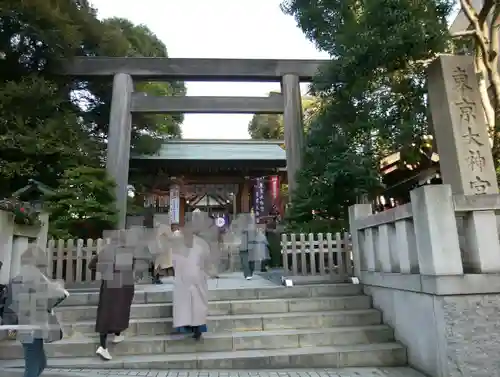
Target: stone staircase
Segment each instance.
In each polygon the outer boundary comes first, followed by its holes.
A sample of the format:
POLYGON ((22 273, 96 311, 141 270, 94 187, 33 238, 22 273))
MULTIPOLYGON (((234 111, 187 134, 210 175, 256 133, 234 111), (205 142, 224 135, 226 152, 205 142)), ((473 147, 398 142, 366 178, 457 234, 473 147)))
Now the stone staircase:
MULTIPOLYGON (((382 324, 381 313, 371 307, 371 298, 363 294, 361 285, 345 284, 320 284, 311 286, 216 289, 210 291, 210 315, 208 321, 209 331, 198 344, 193 339, 170 335, 172 328, 172 292, 163 287, 138 287, 131 312, 130 328, 126 332, 126 339, 122 344, 108 346, 114 360, 104 362, 96 356, 97 336, 93 331, 98 297, 98 291, 87 292, 75 291, 57 311, 64 326, 65 338, 61 341, 46 346, 50 368, 117 369, 260 369, 302 367, 385 367, 406 365, 406 349, 394 341, 392 329, 382 324)), ((0 345, 0 367, 15 367, 23 365, 21 345, 12 341, 2 341, 0 345)))

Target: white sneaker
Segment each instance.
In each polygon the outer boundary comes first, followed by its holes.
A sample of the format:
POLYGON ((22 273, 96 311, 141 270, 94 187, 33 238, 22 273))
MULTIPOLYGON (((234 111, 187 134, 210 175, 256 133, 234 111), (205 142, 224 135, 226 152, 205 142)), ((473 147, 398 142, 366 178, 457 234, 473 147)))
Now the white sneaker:
POLYGON ((111 355, 110 355, 109 351, 101 346, 97 349, 96 354, 98 355, 104 360, 108 361, 112 359, 111 355))
POLYGON ((247 278, 246 276, 246 280, 252 280, 252 276, 248 276, 247 278))
POLYGON ((123 335, 115 335, 113 339, 112 338, 112 343, 114 344, 118 344, 124 341, 124 339, 125 339, 123 335))

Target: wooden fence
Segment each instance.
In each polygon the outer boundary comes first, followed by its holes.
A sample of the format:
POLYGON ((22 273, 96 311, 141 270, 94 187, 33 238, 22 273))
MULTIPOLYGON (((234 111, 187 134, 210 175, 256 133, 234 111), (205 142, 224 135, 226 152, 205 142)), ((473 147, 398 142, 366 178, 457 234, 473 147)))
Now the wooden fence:
POLYGON ((87 267, 93 256, 99 253, 109 240, 99 239, 95 240, 91 239, 86 240, 80 239, 75 240, 69 239, 67 240, 48 240, 47 251, 49 260, 48 267, 48 275, 55 279, 61 279, 68 283, 92 282, 100 279, 98 273, 90 271, 87 267))
POLYGON ((281 245, 282 260, 285 274, 309 276, 320 275, 327 275, 352 276, 353 272, 353 267, 350 236, 347 232, 343 234, 339 233, 311 234, 282 234, 281 245))
MULTIPOLYGON (((342 276, 352 276, 353 268, 352 262, 350 237, 348 233, 342 234, 338 233, 334 234, 330 233, 324 234, 281 234, 281 250, 283 267, 286 275, 322 276, 336 274, 342 276)), ((71 239, 67 240, 52 240, 48 241, 47 249, 49 261, 48 268, 48 275, 55 279, 60 279, 68 283, 93 282, 100 279, 98 273, 90 271, 87 267, 93 256, 99 253, 110 240, 100 239, 94 240, 71 239)))

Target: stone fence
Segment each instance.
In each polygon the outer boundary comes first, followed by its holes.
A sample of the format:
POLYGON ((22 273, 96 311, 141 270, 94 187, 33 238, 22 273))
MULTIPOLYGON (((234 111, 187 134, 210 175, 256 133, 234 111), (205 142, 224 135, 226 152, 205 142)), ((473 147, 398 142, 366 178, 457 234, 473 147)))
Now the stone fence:
POLYGON ((494 194, 476 195, 453 195, 449 185, 436 185, 417 188, 411 192, 411 203, 374 215, 370 204, 360 204, 350 207, 350 224, 352 239, 355 274, 364 286, 365 293, 371 295, 375 307, 383 311, 384 321, 395 329, 396 338, 408 347, 408 357, 411 365, 429 375, 438 377, 451 376, 490 376, 492 371, 486 364, 483 374, 474 374, 471 368, 492 357, 498 352, 498 325, 500 318, 500 245, 496 213, 500 208, 500 195, 494 194))
MULTIPOLYGON (((356 264, 356 275, 366 282, 379 274, 391 274, 391 280, 397 285, 398 275, 407 278, 411 275, 420 276, 445 276, 454 277, 466 274, 492 274, 500 273, 500 244, 497 223, 496 211, 500 211, 500 195, 478 195, 472 196, 452 195, 449 185, 424 186, 411 192, 411 202, 380 213, 371 214, 371 206, 363 204, 351 207, 351 230, 356 248, 355 256, 356 264)), ((430 285, 431 279, 417 283, 413 290, 429 290, 433 293, 453 293, 453 291, 434 291, 430 285)), ((411 286, 406 287, 411 290, 411 286)))

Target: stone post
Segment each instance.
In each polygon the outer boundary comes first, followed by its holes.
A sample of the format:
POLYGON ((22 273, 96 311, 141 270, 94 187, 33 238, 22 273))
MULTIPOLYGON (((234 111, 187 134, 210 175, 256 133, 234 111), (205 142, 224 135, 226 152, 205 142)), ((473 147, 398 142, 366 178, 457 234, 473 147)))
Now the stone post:
POLYGON ((123 73, 118 73, 114 76, 109 125, 107 156, 107 161, 106 166, 108 174, 116 183, 115 193, 117 209, 119 213, 117 228, 124 229, 126 225, 126 212, 127 206, 128 182, 132 119, 130 110, 131 96, 133 89, 133 83, 130 75, 123 73))
POLYGON ((292 193, 296 188, 296 172, 300 169, 302 162, 302 156, 304 141, 303 123, 302 104, 302 100, 300 90, 300 82, 299 77, 295 74, 287 74, 282 77, 282 89, 284 101, 284 115, 283 113, 284 127, 285 145, 287 161, 287 168, 289 195, 289 201, 292 197, 292 193))
POLYGON ((39 219, 41 222, 41 226, 38 233, 36 240, 36 243, 37 247, 41 248, 42 250, 47 251, 48 236, 49 224, 49 213, 43 212, 39 214, 39 219))
MULTIPOLYGON (((469 195, 498 194, 496 175, 477 81, 474 70, 473 58, 468 56, 443 55, 436 59, 428 68, 428 80, 429 100, 436 142, 440 159, 440 165, 443 183, 451 185, 451 193, 456 194, 469 195)), ((472 211, 464 220, 464 228, 466 241, 464 256, 464 269, 476 272, 500 272, 500 248, 496 226, 496 217, 494 211, 472 211)))
POLYGON ((6 284, 10 281, 11 275, 12 253, 13 237, 14 227, 13 216, 11 213, 4 211, 0 211, 0 260, 3 264, 0 270, 0 284, 6 284))
POLYGON ((349 218, 351 238, 352 248, 353 261, 354 265, 354 276, 361 279, 361 272, 362 268, 361 263, 362 244, 363 240, 360 239, 360 237, 356 222, 361 219, 366 217, 372 215, 372 206, 369 204, 356 204, 349 207, 349 218))
POLYGON ((21 257, 24 252, 28 249, 29 245, 29 238, 27 237, 14 236, 13 240, 12 249, 12 253, 10 271, 11 278, 15 277, 20 273, 21 267, 21 257))
POLYGON ((411 191, 411 206, 413 214, 414 227, 416 236, 416 246, 418 257, 420 274, 425 275, 463 275, 463 270, 458 235, 457 227, 451 193, 451 189, 449 185, 431 185, 427 186, 423 186, 411 191))

